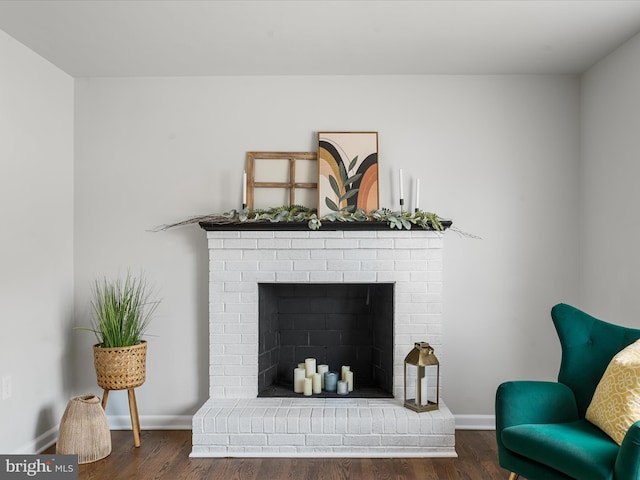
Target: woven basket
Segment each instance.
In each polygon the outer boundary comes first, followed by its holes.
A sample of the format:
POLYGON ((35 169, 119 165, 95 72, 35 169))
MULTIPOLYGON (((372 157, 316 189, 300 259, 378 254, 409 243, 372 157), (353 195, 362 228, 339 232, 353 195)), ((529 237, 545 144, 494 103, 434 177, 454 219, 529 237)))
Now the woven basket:
POLYGON ((98 397, 91 395, 86 395, 72 398, 68 404, 61 420, 58 440, 56 446, 56 453, 78 455, 78 463, 81 464, 93 462, 104 458, 110 454, 112 448, 110 431, 106 416, 98 397))
POLYGON ((98 385, 106 390, 116 390, 131 389, 140 386, 145 382, 146 376, 146 340, 141 343, 133 346, 109 348, 102 348, 97 345, 93 346, 94 356, 94 363, 98 385))

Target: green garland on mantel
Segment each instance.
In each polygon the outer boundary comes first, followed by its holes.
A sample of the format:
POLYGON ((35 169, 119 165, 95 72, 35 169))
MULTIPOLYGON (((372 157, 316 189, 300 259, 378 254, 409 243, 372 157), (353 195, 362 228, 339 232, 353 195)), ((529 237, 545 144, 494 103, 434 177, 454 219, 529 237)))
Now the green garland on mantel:
POLYGON ((342 210, 325 215, 319 219, 317 215, 317 210, 298 205, 276 207, 267 209, 239 210, 233 209, 222 214, 207 215, 195 217, 174 224, 159 226, 155 231, 166 230, 173 227, 196 223, 209 223, 222 225, 257 222, 270 222, 274 223, 285 222, 307 223, 310 230, 317 230, 322 226, 322 222, 365 222, 374 221, 387 223, 391 229, 410 230, 414 225, 426 230, 445 231, 442 220, 437 214, 420 210, 413 212, 395 211, 385 208, 378 209, 367 213, 362 209, 358 209, 353 212, 342 210))

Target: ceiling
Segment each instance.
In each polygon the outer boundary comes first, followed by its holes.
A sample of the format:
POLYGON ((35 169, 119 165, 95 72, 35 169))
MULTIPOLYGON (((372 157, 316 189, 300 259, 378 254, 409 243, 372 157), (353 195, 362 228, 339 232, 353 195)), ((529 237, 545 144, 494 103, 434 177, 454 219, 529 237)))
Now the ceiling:
POLYGON ((595 0, 591 1, 569 0, 468 0, 369 1, 365 0, 231 0, 1 0, 0 5, 0 28, 10 35, 74 77, 234 75, 447 74, 574 74, 582 72, 640 31, 640 1, 595 0))

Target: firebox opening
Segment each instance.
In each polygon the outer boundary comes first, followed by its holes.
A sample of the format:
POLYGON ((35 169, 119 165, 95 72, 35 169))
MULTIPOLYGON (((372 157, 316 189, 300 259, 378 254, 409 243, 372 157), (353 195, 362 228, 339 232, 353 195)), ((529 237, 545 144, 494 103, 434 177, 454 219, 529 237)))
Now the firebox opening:
MULTIPOLYGON (((359 398, 393 398, 393 283, 353 284, 349 283, 333 284, 265 283, 259 285, 259 358, 258 397, 286 397, 301 396, 293 392, 293 370, 307 358, 315 358, 318 365, 323 364, 329 365, 329 370, 340 372, 342 365, 349 365, 354 373, 354 390, 346 397, 359 398)), ((313 397, 336 397, 340 395, 324 392, 313 397)))

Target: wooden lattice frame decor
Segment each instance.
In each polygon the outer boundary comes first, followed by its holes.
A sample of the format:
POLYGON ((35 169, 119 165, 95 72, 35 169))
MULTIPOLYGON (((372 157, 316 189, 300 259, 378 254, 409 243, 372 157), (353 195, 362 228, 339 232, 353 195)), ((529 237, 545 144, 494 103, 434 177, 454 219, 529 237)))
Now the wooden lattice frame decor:
POLYGON ((247 193, 246 198, 247 208, 250 210, 254 209, 254 190, 257 188, 269 188, 288 189, 289 193, 289 206, 296 205, 295 189, 307 189, 312 188, 317 189, 317 182, 300 182, 296 181, 296 160, 307 160, 317 161, 317 152, 254 152, 247 152, 247 193), (289 178, 282 181, 260 181, 256 176, 256 171, 255 164, 256 160, 287 160, 289 163, 289 178))

